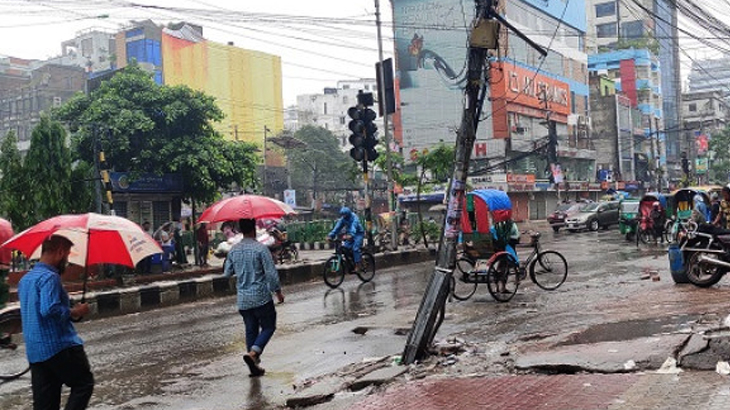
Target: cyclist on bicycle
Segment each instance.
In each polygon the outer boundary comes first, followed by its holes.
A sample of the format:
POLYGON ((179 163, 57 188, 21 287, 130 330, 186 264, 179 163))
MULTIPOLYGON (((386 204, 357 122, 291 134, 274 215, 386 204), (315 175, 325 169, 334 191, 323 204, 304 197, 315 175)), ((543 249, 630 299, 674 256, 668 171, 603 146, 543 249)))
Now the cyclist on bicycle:
POLYGON ((361 247, 364 239, 365 231, 356 214, 347 207, 342 207, 339 213, 341 217, 338 220, 333 229, 328 235, 329 240, 334 240, 344 229, 345 233, 345 237, 344 248, 352 250, 353 258, 357 270, 361 269, 362 259, 361 247))

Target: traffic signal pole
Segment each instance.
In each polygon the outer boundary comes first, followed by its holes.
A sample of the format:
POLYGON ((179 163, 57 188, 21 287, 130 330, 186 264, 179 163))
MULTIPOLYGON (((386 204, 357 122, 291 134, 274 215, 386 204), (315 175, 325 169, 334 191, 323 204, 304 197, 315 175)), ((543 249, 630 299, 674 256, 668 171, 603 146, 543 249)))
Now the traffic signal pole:
POLYGON ((381 27, 380 0, 374 0, 375 4, 379 60, 379 76, 382 80, 380 82, 378 92, 378 98, 381 102, 383 109, 383 128, 385 144, 386 166, 388 194, 388 209, 391 216, 390 220, 391 240, 391 249, 396 251, 398 244, 397 219, 393 213, 396 209, 395 200, 395 185, 393 175, 391 155, 390 149, 391 141, 389 129, 389 118, 385 103, 386 91, 382 40, 381 27))

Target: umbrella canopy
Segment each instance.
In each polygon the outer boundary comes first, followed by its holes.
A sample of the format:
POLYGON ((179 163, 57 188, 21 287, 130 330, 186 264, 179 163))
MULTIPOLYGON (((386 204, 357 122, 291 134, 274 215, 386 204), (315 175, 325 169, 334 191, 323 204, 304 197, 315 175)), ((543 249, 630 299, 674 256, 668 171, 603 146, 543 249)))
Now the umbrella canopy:
POLYGON ((67 238, 74 243, 69 256, 69 262, 82 266, 88 266, 101 263, 115 264, 133 267, 145 257, 163 252, 156 241, 139 226, 130 220, 120 217, 88 213, 77 215, 62 215, 54 217, 35 225, 16 235, 2 244, 0 249, 16 249, 33 259, 40 256, 41 246, 44 240, 51 235, 59 235, 67 238))
POLYGON ((243 219, 280 218, 286 215, 296 214, 292 207, 281 201, 263 196, 255 195, 241 195, 221 200, 215 203, 204 211, 198 221, 201 223, 214 223, 228 221, 236 221, 243 219))
MULTIPOLYGON (((9 221, 0 218, 0 243, 3 243, 14 235, 14 232, 11 224, 9 221)), ((11 249, 0 249, 0 263, 4 264, 8 264, 12 261, 11 249)))

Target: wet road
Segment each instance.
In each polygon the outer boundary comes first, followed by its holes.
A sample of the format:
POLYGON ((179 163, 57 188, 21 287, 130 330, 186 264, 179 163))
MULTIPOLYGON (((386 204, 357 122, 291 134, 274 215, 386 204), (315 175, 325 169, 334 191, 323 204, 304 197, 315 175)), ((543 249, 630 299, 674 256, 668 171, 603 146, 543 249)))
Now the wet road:
MULTIPOLYGON (((432 269, 432 262, 379 270, 373 283, 361 284, 355 276, 349 277, 339 289, 330 291, 319 281, 285 289, 287 301, 278 307, 279 327, 262 360, 267 376, 251 380, 240 356, 245 349, 242 320, 234 308, 234 296, 77 324, 98 381, 91 405, 92 409, 261 409, 278 407, 308 378, 332 373, 350 363, 401 353, 405 342, 402 329, 409 329, 432 269), (354 328, 369 329, 363 335, 353 332, 354 328)), ((675 286, 669 274, 666 252, 662 248, 651 246, 639 249, 623 240, 616 230, 595 233, 561 234, 545 233, 543 247, 563 252, 570 264, 569 280, 557 291, 546 292, 527 282, 509 304, 494 303, 483 284, 469 301, 450 303, 438 338, 453 335, 483 346, 497 346, 495 353, 510 349, 528 350, 546 344, 617 340, 639 337, 715 319, 730 311, 730 284, 726 278, 714 289, 699 289, 689 285, 675 286), (641 279, 649 270, 659 270, 661 281, 641 279)), ((29 376, 0 386, 0 408, 9 410, 30 408, 29 376)), ((486 370, 489 364, 473 362, 474 369, 486 370)))

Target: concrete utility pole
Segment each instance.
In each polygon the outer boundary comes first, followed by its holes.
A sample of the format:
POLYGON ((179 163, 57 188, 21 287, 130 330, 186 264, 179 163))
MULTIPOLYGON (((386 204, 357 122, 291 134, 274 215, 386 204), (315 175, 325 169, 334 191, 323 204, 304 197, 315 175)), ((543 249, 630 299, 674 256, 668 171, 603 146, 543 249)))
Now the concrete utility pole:
POLYGON ((381 80, 378 92, 378 98, 381 102, 383 109, 383 128, 385 143, 386 168, 388 183, 388 209, 391 216, 390 220, 391 226, 391 249, 396 250, 398 246, 397 217, 392 213, 395 209, 395 185, 393 175, 390 147, 391 141, 389 129, 389 119, 385 101, 386 91, 381 28, 380 9, 380 4, 379 0, 374 0, 375 2, 379 60, 379 75, 381 80))
POLYGON ((488 66, 488 50, 498 48, 499 23, 509 28, 544 56, 548 53, 517 30, 501 16, 493 10, 493 0, 475 0, 476 6, 475 22, 472 26, 467 64, 468 68, 462 119, 457 135, 456 142, 454 170, 450 182, 448 208, 443 233, 439 247, 436 266, 430 280, 408 337, 402 357, 403 363, 407 365, 427 355, 427 347, 432 341, 444 316, 445 305, 455 264, 457 239, 461 231, 461 214, 465 196, 466 181, 471 153, 476 136, 476 128, 480 114, 480 110, 486 94, 486 89, 483 85, 488 79, 484 71, 488 66))

